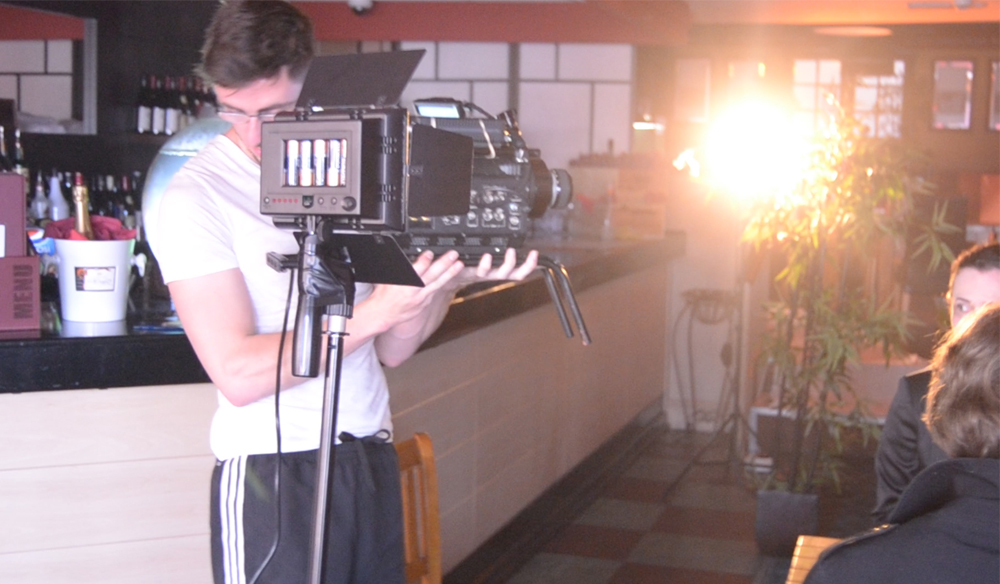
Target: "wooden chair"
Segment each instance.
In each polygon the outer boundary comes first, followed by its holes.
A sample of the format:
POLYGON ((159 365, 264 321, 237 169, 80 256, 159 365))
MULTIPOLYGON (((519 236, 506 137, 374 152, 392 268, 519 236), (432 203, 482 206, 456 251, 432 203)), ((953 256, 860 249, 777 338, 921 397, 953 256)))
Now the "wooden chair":
POLYGON ((809 571, 817 561, 823 550, 841 541, 840 539, 808 535, 799 535, 797 541, 787 579, 785 584, 803 584, 809 571))
POLYGON ((431 439, 426 433, 416 433, 413 438, 395 444, 398 455, 401 475, 404 524, 405 570, 407 584, 441 584, 442 578, 438 493, 436 470, 431 439))

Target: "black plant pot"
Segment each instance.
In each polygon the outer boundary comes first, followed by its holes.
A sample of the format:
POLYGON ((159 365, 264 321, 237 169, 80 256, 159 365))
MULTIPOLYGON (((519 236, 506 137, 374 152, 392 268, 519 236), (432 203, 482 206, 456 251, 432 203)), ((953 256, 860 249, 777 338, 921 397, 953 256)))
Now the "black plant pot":
POLYGON ((755 531, 758 549, 762 555, 785 557, 792 556, 798 535, 816 535, 818 531, 818 496, 814 494, 806 494, 767 490, 757 492, 757 501, 755 531))

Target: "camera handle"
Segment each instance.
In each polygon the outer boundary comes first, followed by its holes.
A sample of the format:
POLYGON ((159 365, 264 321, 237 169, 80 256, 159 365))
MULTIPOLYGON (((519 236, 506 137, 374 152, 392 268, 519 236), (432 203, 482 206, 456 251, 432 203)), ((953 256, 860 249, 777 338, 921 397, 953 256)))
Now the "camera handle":
POLYGON ((339 403, 343 352, 343 339, 346 334, 346 320, 352 316, 355 284, 346 249, 336 249, 321 245, 315 217, 310 217, 306 232, 296 234, 301 249, 298 255, 267 254, 267 264, 279 272, 289 269, 299 269, 299 295, 293 345, 293 375, 303 377, 315 377, 318 371, 322 332, 322 313, 328 314, 327 350, 319 450, 317 462, 316 487, 313 501, 314 515, 309 572, 309 584, 320 584, 323 576, 325 543, 330 523, 328 513, 334 484, 332 477, 335 466, 334 440, 339 403))
MULTIPOLYGON (((567 338, 573 338, 574 334, 564 306, 568 304, 576 326, 579 331, 583 345, 587 346, 591 343, 591 339, 575 297, 569 277, 568 271, 563 264, 544 254, 538 254, 538 266, 542 271, 547 289, 567 338)), ((480 257, 470 252, 460 253, 460 260, 468 266, 474 266, 478 265, 480 257)), ((498 265, 503 257, 494 255, 494 265, 498 265)), ((524 259, 519 255, 518 262, 524 259)))
POLYGON ((539 254, 538 263, 542 267, 548 292, 553 302, 567 338, 573 338, 573 333, 565 311, 564 302, 569 305, 571 311, 582 341, 583 346, 587 346, 592 342, 573 292, 568 273, 564 265, 548 256, 539 254))

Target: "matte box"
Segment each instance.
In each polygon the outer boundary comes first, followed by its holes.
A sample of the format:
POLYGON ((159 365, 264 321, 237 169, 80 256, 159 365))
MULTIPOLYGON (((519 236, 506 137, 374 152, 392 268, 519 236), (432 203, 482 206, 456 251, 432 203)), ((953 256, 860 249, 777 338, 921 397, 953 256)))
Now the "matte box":
POLYGON ((31 330, 40 328, 40 289, 39 256, 29 256, 27 257, 10 257, 0 258, 0 331, 11 330, 31 330))

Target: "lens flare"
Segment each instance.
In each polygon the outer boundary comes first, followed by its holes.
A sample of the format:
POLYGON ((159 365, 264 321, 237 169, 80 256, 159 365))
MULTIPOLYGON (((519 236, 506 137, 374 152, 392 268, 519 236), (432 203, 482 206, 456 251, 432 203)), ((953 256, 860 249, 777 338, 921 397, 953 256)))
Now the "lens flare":
POLYGON ((706 148, 704 172, 710 177, 715 187, 731 196, 744 199, 778 198, 792 196, 801 180, 808 162, 809 146, 807 139, 797 130, 791 115, 770 104, 757 102, 748 102, 735 107, 721 115, 709 131, 706 148))

